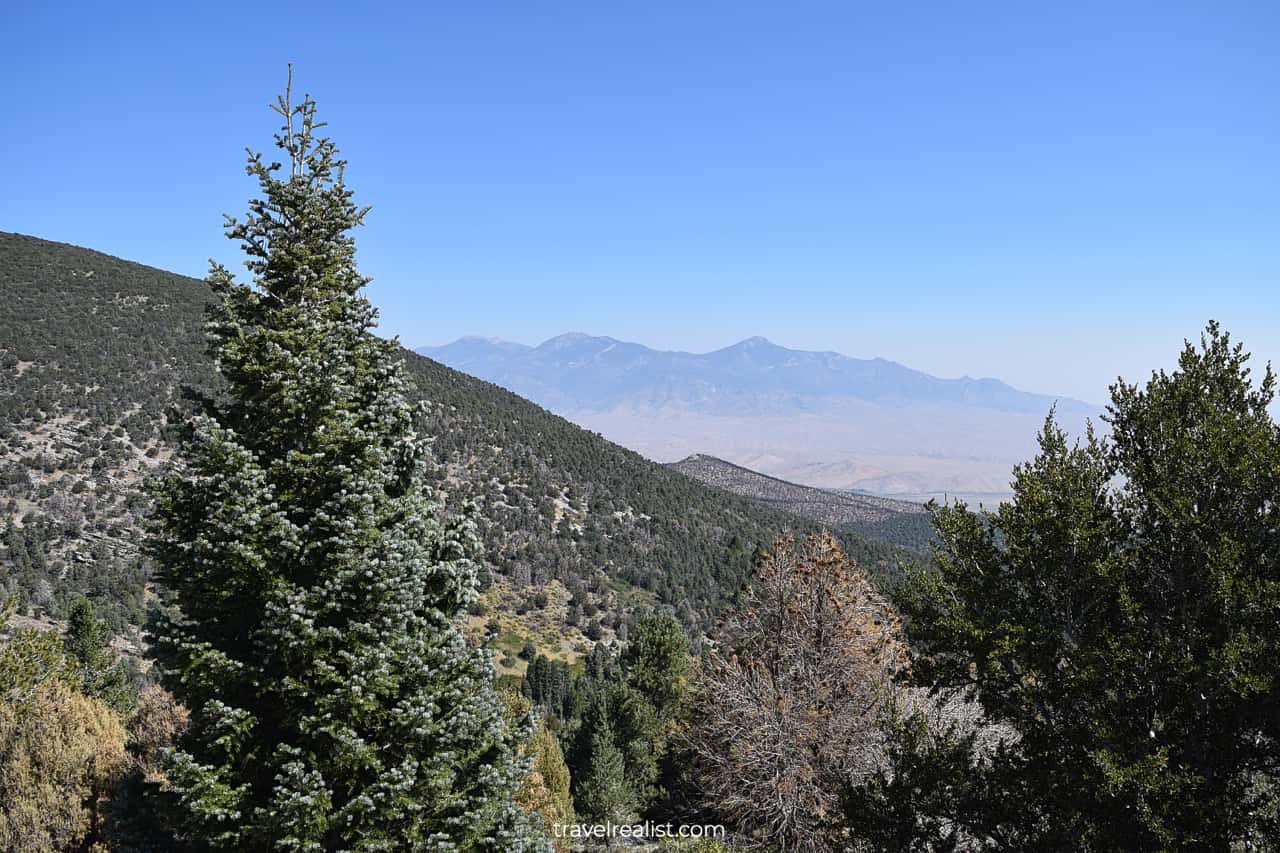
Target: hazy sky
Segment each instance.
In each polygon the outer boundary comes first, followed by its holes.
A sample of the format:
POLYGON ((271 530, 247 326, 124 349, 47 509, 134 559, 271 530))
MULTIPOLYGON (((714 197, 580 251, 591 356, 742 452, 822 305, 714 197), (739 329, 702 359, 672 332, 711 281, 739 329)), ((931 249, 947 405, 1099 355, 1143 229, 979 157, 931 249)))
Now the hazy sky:
POLYGON ((198 276, 211 256, 235 261, 236 248, 221 236, 221 212, 241 213, 253 185, 242 172, 244 146, 267 147, 276 123, 267 106, 293 60, 299 87, 312 92, 350 164, 347 180, 373 209, 358 245, 386 329, 414 346, 476 333, 533 343, 570 329, 702 352, 758 333, 787 346, 883 356, 942 376, 991 375, 1030 389, 1099 400, 1118 372, 1134 378, 1173 360, 1181 341, 1216 316, 1262 359, 1280 356, 1280 2, 957 2, 951 3, 535 2, 369 4, 7 3, 0 117, 0 228, 79 244, 198 276))

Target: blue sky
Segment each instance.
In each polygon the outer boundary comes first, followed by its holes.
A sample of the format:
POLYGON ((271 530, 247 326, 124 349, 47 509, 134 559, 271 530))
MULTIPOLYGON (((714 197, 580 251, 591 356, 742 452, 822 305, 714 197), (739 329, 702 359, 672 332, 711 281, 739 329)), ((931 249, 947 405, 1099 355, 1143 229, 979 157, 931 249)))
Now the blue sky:
POLYGON ((6 6, 0 148, 7 169, 0 194, 0 228, 62 240, 198 276, 211 257, 234 262, 236 248, 221 236, 221 212, 240 214, 253 187, 242 171, 243 147, 266 148, 276 122, 266 107, 294 61, 298 86, 313 93, 350 165, 347 179, 373 211, 358 240, 386 330, 417 346, 476 332, 532 343, 570 329, 702 352, 757 334, 788 346, 885 357, 943 376, 992 375, 1031 390, 1100 400, 1117 373, 1136 378, 1173 361, 1182 340, 1215 316, 1262 359, 1280 357, 1280 3, 1204 2, 641 3, 181 4, 19 3, 6 6))

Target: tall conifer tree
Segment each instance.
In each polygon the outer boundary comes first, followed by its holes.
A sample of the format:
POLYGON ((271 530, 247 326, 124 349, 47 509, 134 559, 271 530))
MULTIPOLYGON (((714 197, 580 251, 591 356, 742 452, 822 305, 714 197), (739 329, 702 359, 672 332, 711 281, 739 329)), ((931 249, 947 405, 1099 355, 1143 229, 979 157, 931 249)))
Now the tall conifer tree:
POLYGON ((334 143, 321 135, 313 99, 294 105, 286 92, 274 107, 285 122, 275 141, 285 165, 250 152, 247 169, 262 190, 243 220, 228 218, 228 236, 242 244, 254 282, 241 283, 215 263, 208 278, 217 298, 208 330, 226 390, 192 422, 175 470, 157 489, 158 518, 150 541, 164 582, 176 595, 177 606, 158 633, 167 686, 192 710, 191 727, 170 761, 190 839, 210 848, 244 850, 546 850, 512 799, 523 772, 484 651, 467 647, 456 618, 475 594, 474 533, 467 521, 443 522, 421 479, 423 449, 395 343, 370 335, 377 313, 359 292, 368 280, 357 270, 352 232, 368 210, 354 205, 334 143))
POLYGON ((915 654, 906 676, 940 696, 970 696, 995 728, 983 735, 918 714, 890 722, 889 765, 852 792, 845 807, 852 829, 886 850, 1087 850, 1094 851, 1273 850, 1280 833, 1280 427, 1271 415, 1277 380, 1268 364, 1255 384, 1244 348, 1212 321, 1196 346, 1188 341, 1173 372, 1155 371, 1144 387, 1120 381, 1112 387, 1106 440, 1092 433, 1073 445, 1050 415, 1040 436, 1040 454, 1014 472, 1013 499, 992 511, 972 512, 961 504, 936 509, 935 569, 917 574, 898 594, 915 654))

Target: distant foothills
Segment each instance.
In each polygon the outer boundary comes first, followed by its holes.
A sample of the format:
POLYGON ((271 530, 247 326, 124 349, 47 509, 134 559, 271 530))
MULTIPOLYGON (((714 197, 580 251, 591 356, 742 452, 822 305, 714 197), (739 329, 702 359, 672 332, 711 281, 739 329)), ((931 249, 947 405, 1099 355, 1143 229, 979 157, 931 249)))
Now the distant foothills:
POLYGON ((419 348, 415 351, 450 367, 508 389, 659 462, 672 462, 700 452, 782 479, 826 489, 856 490, 911 500, 950 497, 992 502, 1007 496, 1012 465, 1033 455, 1036 432, 1052 406, 1067 431, 1080 434, 1088 417, 1096 420, 1102 408, 1076 399, 1023 392, 993 378, 942 379, 882 358, 858 359, 837 353, 791 350, 757 336, 706 354, 658 350, 608 337, 569 332, 535 346, 469 335, 444 346, 419 348))

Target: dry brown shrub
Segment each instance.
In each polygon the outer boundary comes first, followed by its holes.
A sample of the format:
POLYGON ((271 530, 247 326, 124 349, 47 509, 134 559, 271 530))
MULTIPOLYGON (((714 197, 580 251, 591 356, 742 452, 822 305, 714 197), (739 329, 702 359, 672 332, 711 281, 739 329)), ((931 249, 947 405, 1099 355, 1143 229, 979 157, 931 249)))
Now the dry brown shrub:
POLYGON ((187 728, 190 716, 188 709, 176 701, 170 693, 161 687, 153 685, 142 690, 134 713, 127 723, 128 738, 133 766, 141 773, 144 782, 166 785, 168 780, 163 771, 161 750, 173 745, 178 736, 187 728))
POLYGON ((125 730, 118 716, 103 703, 77 693, 59 681, 48 681, 38 686, 29 701, 20 705, 0 703, 0 849, 18 852, 76 849, 96 827, 98 807, 125 768, 125 730))
MULTIPOLYGON (((515 797, 517 805, 534 818, 551 840, 554 848, 557 852, 569 850, 569 839, 556 837, 556 826, 566 826, 575 820, 570 788, 570 775, 558 740, 544 718, 537 722, 531 737, 519 746, 521 757, 530 760, 530 769, 515 797)), ((504 696, 509 716, 513 722, 531 712, 532 705, 529 699, 509 691, 504 696)))

